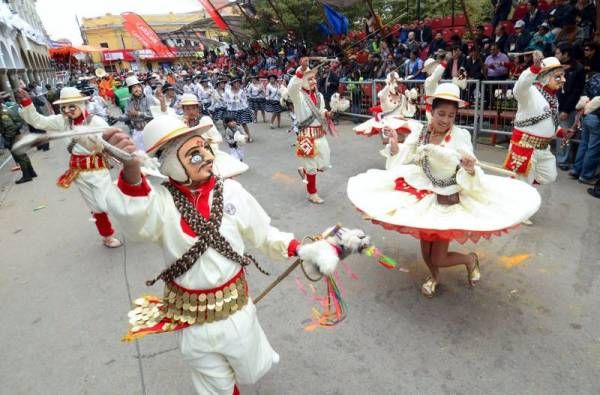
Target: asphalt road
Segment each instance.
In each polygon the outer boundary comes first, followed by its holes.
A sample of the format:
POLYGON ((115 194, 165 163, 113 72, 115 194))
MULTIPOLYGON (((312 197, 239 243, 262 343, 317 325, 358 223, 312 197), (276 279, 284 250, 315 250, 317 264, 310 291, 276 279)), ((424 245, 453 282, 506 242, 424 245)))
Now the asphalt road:
MULTIPOLYGON (((354 136, 349 123, 341 124, 339 138, 330 138, 333 169, 318 177, 319 190, 326 203, 320 207, 309 203, 295 170, 298 164, 292 154, 292 138, 285 129, 271 130, 264 124, 252 125, 256 142, 245 147, 249 171, 238 179, 258 199, 280 229, 295 232, 298 237, 319 232, 336 223, 365 229, 380 248, 393 257, 410 272, 388 271, 367 257, 351 257, 346 262, 356 279, 342 269, 340 276, 349 308, 348 319, 332 329, 304 330, 305 322, 316 303, 301 293, 295 279, 308 286, 298 271, 282 283, 258 306, 260 322, 282 360, 257 384, 240 388, 246 394, 600 394, 599 278, 600 274, 600 200, 590 198, 583 187, 561 173, 558 183, 540 188, 544 203, 533 219, 534 224, 493 240, 453 247, 460 251, 476 251, 482 257, 482 280, 476 289, 467 289, 465 268, 444 269, 440 295, 429 301, 418 292, 427 272, 420 258, 417 239, 384 230, 363 220, 345 197, 346 181, 350 176, 384 164, 378 140, 354 136)), ((130 300, 144 293, 162 294, 160 286, 149 289, 143 284, 164 266, 159 248, 126 241, 123 248, 110 250, 103 247, 77 188, 59 189, 54 182, 68 162, 64 142, 53 143, 50 152, 33 152, 31 157, 39 177, 32 183, 13 185, 19 174, 10 172, 11 162, 0 170, 0 352, 0 394, 188 394, 193 392, 188 370, 181 359, 173 334, 154 335, 133 343, 122 343, 119 338, 126 330, 130 300)), ((250 268, 251 293, 255 295, 291 262, 273 262, 259 255, 261 263, 274 274, 269 278, 250 268)), ((500 163, 504 153, 501 149, 482 147, 477 151, 482 160, 500 163)))

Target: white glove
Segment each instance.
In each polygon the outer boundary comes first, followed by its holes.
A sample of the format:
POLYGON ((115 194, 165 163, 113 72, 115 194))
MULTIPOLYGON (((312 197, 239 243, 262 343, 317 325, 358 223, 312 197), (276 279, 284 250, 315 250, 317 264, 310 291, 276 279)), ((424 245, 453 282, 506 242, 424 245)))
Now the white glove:
POLYGON ((324 240, 319 240, 309 244, 298 246, 297 253, 298 257, 306 263, 312 264, 317 267, 319 272, 325 275, 331 275, 335 271, 340 259, 339 258, 336 248, 328 242, 324 240))

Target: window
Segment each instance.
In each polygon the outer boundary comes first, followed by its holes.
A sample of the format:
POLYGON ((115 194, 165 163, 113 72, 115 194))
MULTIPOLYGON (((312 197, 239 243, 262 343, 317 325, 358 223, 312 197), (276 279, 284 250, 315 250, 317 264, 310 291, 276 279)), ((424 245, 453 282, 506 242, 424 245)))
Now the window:
POLYGON ((104 42, 103 42, 101 44, 100 42, 100 47, 103 48, 109 48, 108 43, 104 42))

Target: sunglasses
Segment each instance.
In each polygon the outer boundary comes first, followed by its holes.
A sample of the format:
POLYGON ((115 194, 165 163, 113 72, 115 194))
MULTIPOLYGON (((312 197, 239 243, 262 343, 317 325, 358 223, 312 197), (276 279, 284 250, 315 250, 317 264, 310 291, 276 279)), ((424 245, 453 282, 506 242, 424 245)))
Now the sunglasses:
POLYGON ((78 107, 75 105, 65 105, 60 107, 60 111, 63 113, 73 112, 78 107))

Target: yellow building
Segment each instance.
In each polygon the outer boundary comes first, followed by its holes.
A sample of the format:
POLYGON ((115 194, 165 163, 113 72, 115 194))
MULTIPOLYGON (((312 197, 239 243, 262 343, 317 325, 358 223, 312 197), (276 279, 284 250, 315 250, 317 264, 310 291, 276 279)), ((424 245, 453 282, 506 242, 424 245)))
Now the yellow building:
MULTIPOLYGON (((123 69, 156 70, 159 66, 159 62, 144 59, 143 52, 132 52, 145 49, 141 43, 123 27, 123 18, 119 15, 113 15, 109 13, 103 16, 87 18, 83 18, 81 24, 81 31, 85 44, 106 49, 103 53, 94 53, 92 57, 95 64, 102 65, 108 71, 119 71, 123 69), (142 56, 132 57, 132 53, 137 54, 142 54, 142 56)), ((208 17, 204 9, 198 11, 185 13, 173 13, 141 16, 152 28, 157 34, 174 31, 191 23, 208 17)), ((232 7, 226 7, 221 11, 223 15, 229 15, 236 14, 232 7)), ((210 38, 215 38, 223 33, 215 31, 207 31, 206 36, 210 38)), ((214 6, 219 7, 219 1, 213 1, 214 6)), ((175 59, 181 61, 186 59, 175 59)))

